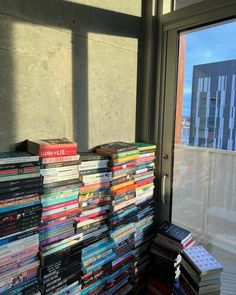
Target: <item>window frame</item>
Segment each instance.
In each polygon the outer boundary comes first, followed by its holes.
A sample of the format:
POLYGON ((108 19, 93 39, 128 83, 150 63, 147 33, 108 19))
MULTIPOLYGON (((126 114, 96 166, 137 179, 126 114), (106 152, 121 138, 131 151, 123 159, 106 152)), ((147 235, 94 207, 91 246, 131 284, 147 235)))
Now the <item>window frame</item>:
POLYGON ((183 31, 199 28, 203 26, 210 25, 229 20, 236 17, 236 0, 230 0, 226 1, 222 0, 206 0, 163 15, 162 14, 163 0, 161 0, 157 12, 157 24, 159 36, 155 36, 158 40, 157 52, 156 83, 156 90, 154 95, 155 105, 155 121, 153 130, 158 148, 157 173, 157 185, 158 183, 156 209, 158 213, 157 224, 161 224, 165 220, 172 221, 172 196, 174 149, 174 132, 176 104, 177 79, 178 61, 179 34, 183 31))

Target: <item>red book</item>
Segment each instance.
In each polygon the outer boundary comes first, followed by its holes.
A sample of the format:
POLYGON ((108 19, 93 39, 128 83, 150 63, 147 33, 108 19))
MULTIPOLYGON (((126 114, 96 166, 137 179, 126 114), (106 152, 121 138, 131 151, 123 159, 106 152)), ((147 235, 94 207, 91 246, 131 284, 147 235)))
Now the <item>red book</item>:
POLYGON ((42 212, 45 212, 60 208, 69 206, 74 204, 78 204, 78 200, 73 200, 65 202, 62 203, 49 206, 43 208, 42 212))
POLYGON ((136 166, 136 162, 134 160, 133 162, 129 162, 125 164, 111 167, 111 171, 116 171, 128 168, 134 167, 136 166))
POLYGON ((72 214, 76 214, 82 211, 82 209, 81 208, 77 208, 75 209, 74 209, 60 213, 45 217, 42 218, 42 222, 45 222, 50 221, 54 219, 56 219, 72 214))
POLYGON ((63 139, 49 139, 37 140, 33 141, 27 140, 27 151, 33 154, 37 155, 41 158, 60 157, 76 155, 77 153, 77 143, 70 141, 65 138, 61 138, 63 139))

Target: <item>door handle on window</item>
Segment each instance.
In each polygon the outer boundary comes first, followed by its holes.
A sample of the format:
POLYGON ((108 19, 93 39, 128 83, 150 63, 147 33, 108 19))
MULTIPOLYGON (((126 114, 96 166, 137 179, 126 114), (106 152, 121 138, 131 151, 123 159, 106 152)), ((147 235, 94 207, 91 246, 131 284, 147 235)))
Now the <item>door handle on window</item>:
POLYGON ((164 174, 162 178, 162 195, 161 199, 163 204, 165 204, 166 200, 165 199, 165 192, 166 182, 166 178, 169 176, 166 174, 164 174))

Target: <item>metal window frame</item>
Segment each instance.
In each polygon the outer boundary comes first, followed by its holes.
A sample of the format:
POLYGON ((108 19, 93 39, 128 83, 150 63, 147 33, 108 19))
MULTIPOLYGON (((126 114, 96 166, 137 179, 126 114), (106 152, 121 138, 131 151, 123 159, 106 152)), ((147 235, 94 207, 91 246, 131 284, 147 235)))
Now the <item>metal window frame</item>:
MULTIPOLYGON (((236 0, 231 0, 226 1, 222 0, 206 0, 169 13, 164 15, 161 14, 162 10, 157 13, 158 18, 157 23, 159 36, 155 36, 158 38, 157 52, 156 89, 154 96, 155 104, 155 122, 153 130, 156 144, 157 142, 159 156, 157 162, 157 180, 158 188, 156 194, 157 203, 156 208, 157 212, 157 225, 166 220, 171 221, 172 217, 172 195, 173 173, 174 149, 174 132, 175 120, 176 100, 177 80, 178 58, 178 40, 180 32, 225 21, 236 17, 236 0)), ((162 8, 161 3, 158 9, 162 8)))

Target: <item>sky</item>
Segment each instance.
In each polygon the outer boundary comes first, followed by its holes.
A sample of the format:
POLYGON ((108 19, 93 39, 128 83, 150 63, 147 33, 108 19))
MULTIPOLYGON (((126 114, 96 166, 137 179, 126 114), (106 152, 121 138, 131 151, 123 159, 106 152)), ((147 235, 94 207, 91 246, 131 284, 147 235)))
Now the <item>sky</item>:
POLYGON ((194 31, 190 31, 186 33, 186 53, 185 68, 184 91, 183 112, 183 116, 190 116, 191 106, 192 79, 193 69, 194 65, 204 64, 214 62, 236 59, 236 20, 229 22, 218 25, 211 26, 204 29, 194 31))

